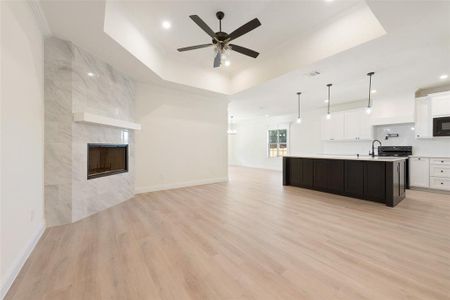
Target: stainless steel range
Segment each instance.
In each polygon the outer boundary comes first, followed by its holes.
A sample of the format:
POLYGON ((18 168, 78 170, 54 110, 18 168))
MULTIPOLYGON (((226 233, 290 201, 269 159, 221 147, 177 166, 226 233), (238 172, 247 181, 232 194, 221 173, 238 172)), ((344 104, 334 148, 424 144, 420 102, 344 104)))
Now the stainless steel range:
POLYGON ((412 146, 379 146, 378 149, 378 156, 389 157, 408 157, 408 156, 412 155, 412 146))
MULTIPOLYGON (((378 156, 389 157, 407 157, 411 155, 412 155, 412 146, 379 146, 378 149, 378 156)), ((407 159, 405 165, 405 185, 408 190, 410 188, 409 177, 409 159, 407 159)))

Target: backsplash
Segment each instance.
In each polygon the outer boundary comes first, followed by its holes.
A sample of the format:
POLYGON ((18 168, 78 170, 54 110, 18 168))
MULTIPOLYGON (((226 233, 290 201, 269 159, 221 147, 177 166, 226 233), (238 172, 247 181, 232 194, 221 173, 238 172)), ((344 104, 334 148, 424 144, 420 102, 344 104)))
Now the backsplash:
MULTIPOLYGON (((450 138, 415 139, 414 123, 408 123, 404 124, 374 126, 374 138, 380 140, 383 146, 413 146, 413 155, 434 156, 439 156, 450 157, 450 138), (389 134, 397 134, 400 136, 386 139, 384 138, 389 134)), ((371 148, 371 141, 348 141, 344 142, 323 142, 323 154, 353 154, 368 155, 371 148)))

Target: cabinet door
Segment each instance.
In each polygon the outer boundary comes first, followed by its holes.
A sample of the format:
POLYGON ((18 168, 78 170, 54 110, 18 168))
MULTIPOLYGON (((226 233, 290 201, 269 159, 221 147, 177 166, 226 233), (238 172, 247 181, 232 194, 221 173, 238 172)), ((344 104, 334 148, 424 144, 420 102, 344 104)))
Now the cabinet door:
POLYGON ((368 115, 364 109, 360 115, 360 119, 359 130, 360 130, 359 135, 359 140, 373 140, 373 129, 371 115, 368 115))
POLYGON ((433 94, 431 95, 432 111, 432 115, 433 117, 437 116, 441 116, 450 115, 450 93, 446 92, 446 93, 433 94))
POLYGON ((344 161, 342 160, 327 160, 327 166, 328 172, 327 176, 328 186, 328 190, 332 192, 339 193, 343 193, 344 191, 344 161))
POLYGON ((347 160, 345 163, 345 193, 351 196, 362 198, 364 194, 365 162, 361 161, 357 161, 347 160))
POLYGON ((350 140, 358 140, 360 136, 360 128, 361 118, 360 113, 362 112, 355 110, 351 111, 349 111, 345 112, 344 119, 344 133, 345 139, 350 140))
POLYGON ((314 178, 314 160, 312 159, 302 159, 302 164, 301 162, 302 167, 301 184, 301 186, 306 187, 311 187, 313 186, 314 178))
POLYGON ((405 160, 401 160, 403 161, 396 162, 397 166, 398 178, 399 185, 398 190, 398 194, 396 195, 400 198, 403 198, 405 195, 406 190, 405 175, 405 160))
POLYGON ((410 186, 415 187, 423 187, 428 188, 429 186, 429 160, 428 158, 418 157, 414 157, 409 159, 409 170, 410 186))
POLYGON ((344 113, 338 112, 340 113, 334 113, 329 121, 331 121, 330 126, 332 126, 331 129, 332 134, 331 139, 334 140, 344 140, 344 113))
POLYGON ((328 175, 328 167, 327 160, 325 159, 317 159, 319 160, 314 160, 314 188, 316 188, 322 190, 327 190, 328 184, 328 179, 327 181, 328 175))
POLYGON ((365 175, 365 184, 364 195, 366 199, 370 200, 384 203, 386 195, 386 167, 385 162, 371 162, 366 162, 365 175))
POLYGON ((321 118, 321 139, 325 141, 327 141, 331 140, 332 135, 331 128, 331 118, 329 121, 325 116, 321 118))
POLYGON ((432 138, 432 127, 431 108, 431 104, 429 98, 416 98, 415 113, 415 130, 416 138, 432 138))
POLYGON ((286 158, 288 159, 289 185, 296 186, 300 186, 301 184, 301 171, 302 173, 301 159, 299 158, 286 158))

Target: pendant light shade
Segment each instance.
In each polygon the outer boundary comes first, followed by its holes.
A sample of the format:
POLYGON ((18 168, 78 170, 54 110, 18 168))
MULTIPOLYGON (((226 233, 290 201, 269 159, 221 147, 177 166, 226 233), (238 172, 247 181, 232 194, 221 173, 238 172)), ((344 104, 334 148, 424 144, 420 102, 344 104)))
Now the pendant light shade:
POLYGON ((301 102, 300 97, 302 93, 301 92, 297 92, 298 98, 298 113, 296 122, 299 124, 300 124, 302 120, 301 119, 301 114, 300 107, 301 103, 299 102, 301 102))
POLYGON ((369 82, 368 99, 368 104, 366 109, 366 113, 369 114, 371 113, 372 109, 371 97, 372 89, 372 76, 376 73, 372 72, 367 73, 367 75, 368 77, 369 75, 369 82))
POLYGON ((326 117, 327 119, 331 119, 330 106, 331 103, 330 98, 330 89, 332 85, 331 83, 329 84, 327 84, 328 94, 327 101, 328 99, 327 104, 328 104, 327 109, 327 113, 326 117))
POLYGON ((234 135, 238 132, 237 131, 234 127, 233 121, 234 117, 235 116, 230 116, 230 119, 228 129, 227 131, 228 135, 234 135))

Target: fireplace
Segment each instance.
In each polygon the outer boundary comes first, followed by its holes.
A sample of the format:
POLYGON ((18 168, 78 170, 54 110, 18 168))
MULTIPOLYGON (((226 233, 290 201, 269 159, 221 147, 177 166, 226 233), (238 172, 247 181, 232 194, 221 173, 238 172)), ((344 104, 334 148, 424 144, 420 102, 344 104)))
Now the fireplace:
POLYGON ((122 173, 128 172, 128 145, 124 144, 88 144, 88 156, 87 160, 88 164, 87 169, 87 179, 91 179, 106 176, 122 173))

